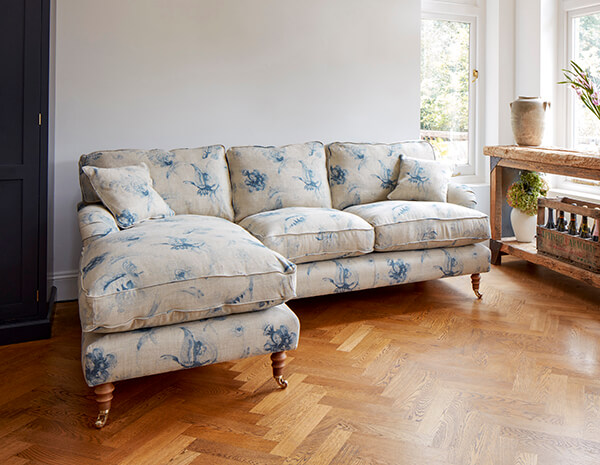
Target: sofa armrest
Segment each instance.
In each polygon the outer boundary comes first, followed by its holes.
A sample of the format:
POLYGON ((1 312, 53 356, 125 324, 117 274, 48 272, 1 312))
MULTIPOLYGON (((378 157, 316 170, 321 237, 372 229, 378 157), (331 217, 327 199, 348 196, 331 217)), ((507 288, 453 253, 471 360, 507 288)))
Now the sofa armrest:
POLYGON ((87 205, 80 203, 78 206, 78 218, 79 228, 82 240, 84 246, 98 238, 103 237, 111 233, 119 231, 115 218, 102 204, 91 204, 87 205))
POLYGON ((450 182, 448 186, 447 202, 463 206, 470 208, 475 208, 476 204, 477 206, 476 196, 472 189, 467 185, 450 182))

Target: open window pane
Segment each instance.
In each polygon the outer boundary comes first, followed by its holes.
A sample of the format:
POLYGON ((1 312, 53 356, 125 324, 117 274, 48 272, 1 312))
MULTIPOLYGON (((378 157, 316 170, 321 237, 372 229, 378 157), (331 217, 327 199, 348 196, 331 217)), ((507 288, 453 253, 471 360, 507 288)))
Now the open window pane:
POLYGON ((468 165, 470 161, 470 97, 469 93, 470 77, 470 61, 471 23, 442 19, 423 19, 421 30, 421 111, 420 118, 421 138, 431 142, 439 157, 459 165, 468 165))
MULTIPOLYGON (((584 69, 589 69, 594 77, 600 78, 600 13, 596 13, 573 18, 573 60, 584 69)), ((573 145, 576 150, 598 152, 600 151, 600 121, 584 105, 579 98, 574 98, 573 119, 573 145)))

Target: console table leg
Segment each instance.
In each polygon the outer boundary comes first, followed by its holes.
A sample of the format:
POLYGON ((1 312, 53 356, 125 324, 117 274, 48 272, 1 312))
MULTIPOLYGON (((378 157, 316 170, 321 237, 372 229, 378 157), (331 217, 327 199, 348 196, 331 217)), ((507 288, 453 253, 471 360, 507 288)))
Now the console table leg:
POLYGON ((501 243, 497 241, 492 239, 490 242, 491 258, 491 264, 499 266, 501 265, 501 259, 502 253, 500 249, 501 247, 501 243))

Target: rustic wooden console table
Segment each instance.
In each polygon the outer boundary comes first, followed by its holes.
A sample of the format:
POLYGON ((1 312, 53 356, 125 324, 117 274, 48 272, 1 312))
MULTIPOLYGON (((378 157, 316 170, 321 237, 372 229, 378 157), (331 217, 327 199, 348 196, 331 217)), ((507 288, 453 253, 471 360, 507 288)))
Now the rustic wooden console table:
POLYGON ((510 146, 486 146, 483 153, 491 158, 491 212, 490 217, 492 238, 490 242, 492 253, 492 264, 501 265, 501 254, 509 254, 546 267, 558 272, 586 282, 600 288, 600 275, 553 258, 537 254, 535 243, 519 243, 513 238, 502 238, 502 206, 505 199, 502 182, 503 168, 512 168, 584 178, 594 180, 600 180, 600 156, 578 152, 554 148, 510 146))

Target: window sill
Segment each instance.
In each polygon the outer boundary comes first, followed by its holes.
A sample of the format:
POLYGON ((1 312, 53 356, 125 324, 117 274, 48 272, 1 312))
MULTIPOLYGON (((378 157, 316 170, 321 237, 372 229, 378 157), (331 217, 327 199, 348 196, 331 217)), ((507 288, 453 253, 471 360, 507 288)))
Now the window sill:
POLYGON ((597 203, 600 203, 600 195, 582 191, 572 190, 561 188, 551 188, 548 192, 547 196, 550 197, 555 197, 555 196, 572 198, 576 200, 589 201, 597 203))

